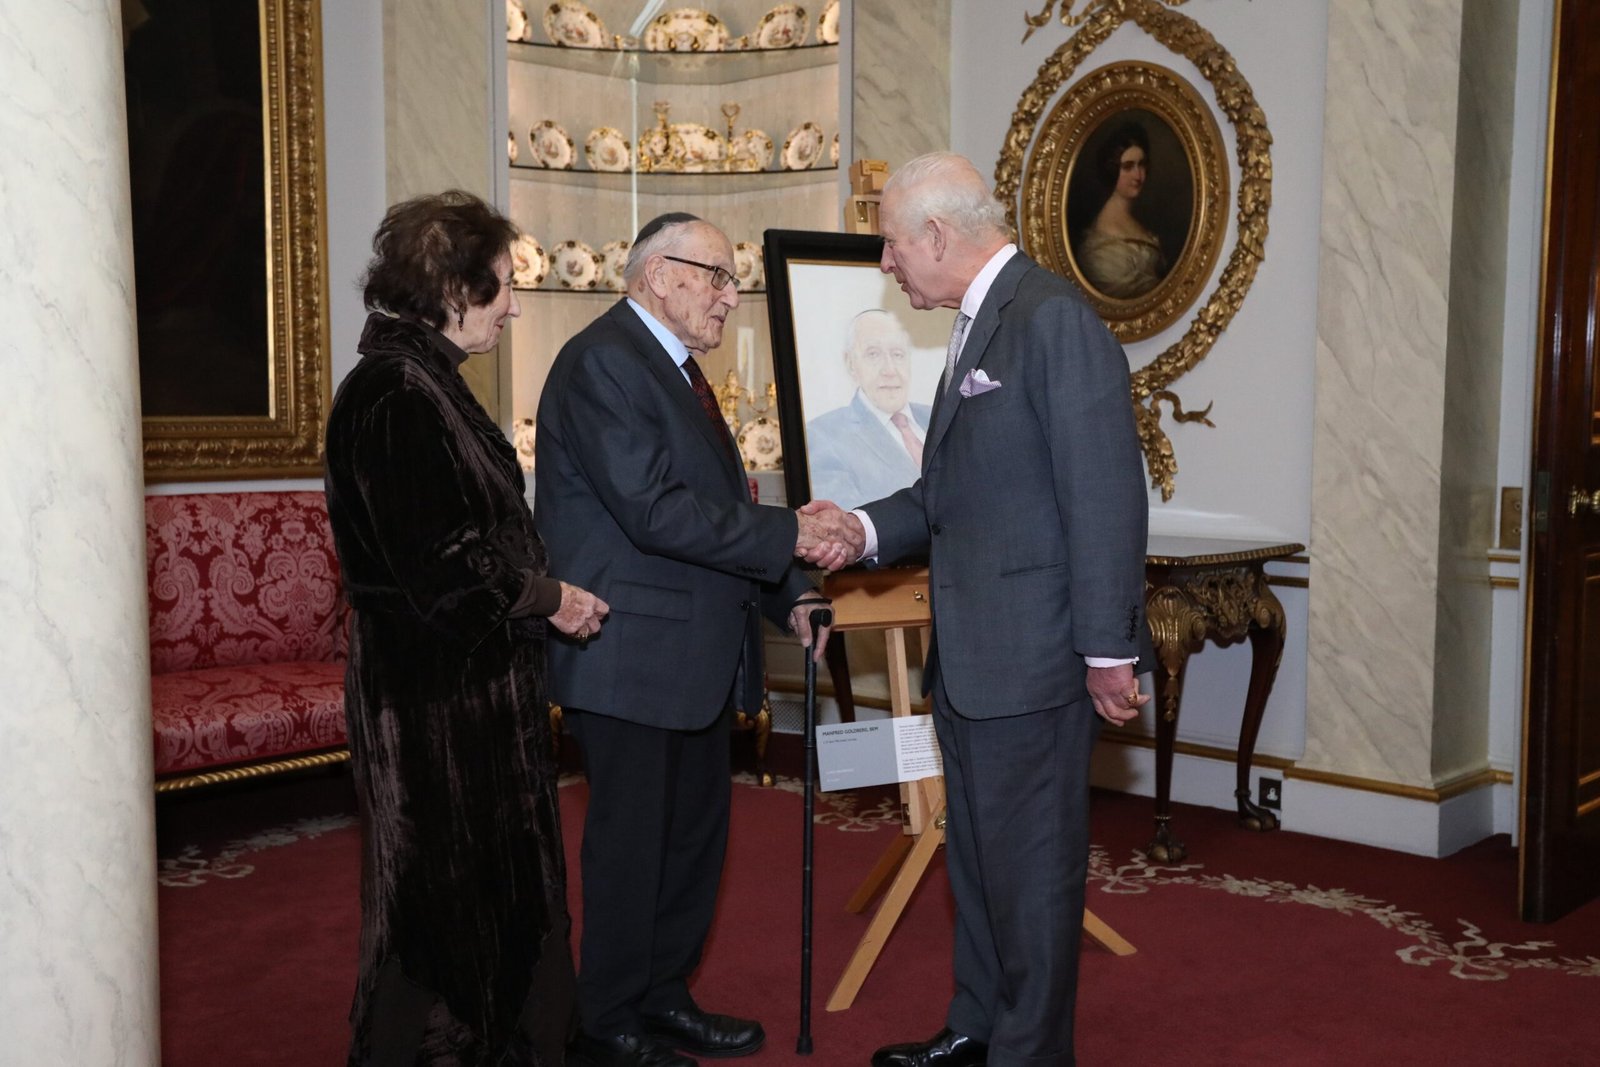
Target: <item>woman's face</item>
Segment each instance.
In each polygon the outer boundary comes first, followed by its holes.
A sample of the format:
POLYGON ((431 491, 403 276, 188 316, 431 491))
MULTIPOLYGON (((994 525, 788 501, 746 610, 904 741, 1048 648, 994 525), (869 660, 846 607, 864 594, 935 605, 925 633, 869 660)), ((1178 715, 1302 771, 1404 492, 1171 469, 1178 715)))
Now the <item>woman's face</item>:
POLYGON ((520 316, 520 306, 512 286, 512 263, 510 255, 507 251, 495 260, 493 270, 502 283, 496 296, 485 306, 467 306, 459 326, 447 313, 447 322, 441 332, 468 353, 480 353, 493 349, 498 342, 506 319, 520 316))
POLYGON ((1127 199, 1136 199, 1141 193, 1147 171, 1145 150, 1135 145, 1124 150, 1120 157, 1116 189, 1116 194, 1127 199))

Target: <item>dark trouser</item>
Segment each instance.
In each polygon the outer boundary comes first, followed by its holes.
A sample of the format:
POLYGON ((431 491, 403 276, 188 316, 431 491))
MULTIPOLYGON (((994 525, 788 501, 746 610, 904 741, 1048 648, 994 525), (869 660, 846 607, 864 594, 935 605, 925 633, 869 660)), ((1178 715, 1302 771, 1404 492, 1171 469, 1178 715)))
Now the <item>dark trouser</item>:
POLYGON ((595 1037, 639 1030, 639 1013, 658 1013, 692 1006, 687 981, 699 962, 714 913, 727 842, 730 797, 729 714, 699 732, 667 730, 567 708, 565 718, 582 751, 590 792, 581 851, 583 912, 578 989, 581 1029, 595 1037))
POLYGON ((940 679, 934 687, 935 726, 943 757, 947 803, 947 865, 956 907, 954 954, 955 991, 946 1024, 957 1032, 989 1043, 988 1067, 1069 1067, 1074 1063, 1073 1028, 1088 851, 1088 767, 1100 723, 1089 700, 1037 713, 997 719, 971 719, 956 713, 940 679))

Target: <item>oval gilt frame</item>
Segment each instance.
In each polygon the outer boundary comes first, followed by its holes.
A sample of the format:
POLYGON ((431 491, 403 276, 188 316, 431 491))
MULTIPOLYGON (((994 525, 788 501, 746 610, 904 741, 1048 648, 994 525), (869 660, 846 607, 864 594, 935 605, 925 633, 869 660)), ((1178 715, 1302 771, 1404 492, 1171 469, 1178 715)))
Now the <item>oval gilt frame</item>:
MULTIPOLYGON (((1068 0, 1059 19, 1078 30, 1042 64, 1036 78, 1020 97, 995 170, 995 191, 1020 237, 1026 228, 1018 225, 1019 210, 1026 216, 1028 205, 1021 202, 1024 164, 1040 130, 1040 116, 1079 67, 1122 23, 1131 21, 1171 51, 1188 59, 1212 86, 1217 106, 1234 126, 1239 183, 1236 194, 1236 235, 1222 272, 1208 299, 1192 316, 1183 336, 1131 376, 1131 394, 1151 485, 1160 488, 1164 501, 1174 494, 1177 465, 1170 440, 1160 426, 1162 400, 1172 404, 1175 417, 1185 422, 1202 418, 1204 413, 1184 414, 1171 386, 1204 358, 1241 305, 1263 257, 1271 198, 1271 138, 1264 114, 1231 54, 1202 26, 1167 6, 1184 0, 1093 0, 1091 6, 1075 15, 1068 0)), ((1056 0, 1051 1, 1040 16, 1028 19, 1031 33, 1047 22, 1056 0)))
MULTIPOLYGON (((1027 253, 1057 273, 1074 280, 1119 341, 1145 340, 1171 325, 1196 301, 1216 264, 1225 232, 1221 210, 1227 199, 1229 180, 1220 131, 1205 101, 1186 81, 1170 69, 1141 62, 1120 62, 1097 69, 1067 90, 1044 120, 1024 172, 1020 237, 1027 253), (1188 221, 1182 244, 1164 277, 1145 292, 1122 299, 1102 292, 1085 272, 1073 245, 1081 244, 1069 228, 1069 194, 1084 195, 1080 174, 1094 165, 1084 152, 1104 125, 1138 111, 1148 112, 1165 125, 1181 146, 1188 171, 1190 195, 1184 208, 1188 221)), ((1157 152, 1152 162, 1152 173, 1179 165, 1157 152)))

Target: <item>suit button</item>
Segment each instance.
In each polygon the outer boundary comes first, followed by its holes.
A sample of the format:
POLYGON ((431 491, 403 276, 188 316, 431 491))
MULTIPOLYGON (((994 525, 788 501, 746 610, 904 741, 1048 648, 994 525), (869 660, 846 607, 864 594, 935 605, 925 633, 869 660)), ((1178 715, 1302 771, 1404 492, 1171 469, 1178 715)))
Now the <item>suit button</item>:
POLYGON ((940 535, 943 531, 942 525, 935 523, 930 526, 930 530, 933 535, 940 535))
POLYGON ((751 606, 751 602, 747 600, 741 600, 738 604, 738 609, 741 611, 748 611, 751 606))

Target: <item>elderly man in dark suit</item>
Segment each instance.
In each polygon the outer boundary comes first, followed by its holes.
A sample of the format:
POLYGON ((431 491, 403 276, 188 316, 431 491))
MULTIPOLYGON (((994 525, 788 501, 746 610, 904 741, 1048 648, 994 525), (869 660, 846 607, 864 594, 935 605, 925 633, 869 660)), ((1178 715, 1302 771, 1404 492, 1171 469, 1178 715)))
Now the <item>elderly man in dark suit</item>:
POLYGON ((863 555, 887 561, 926 553, 929 559, 933 637, 925 683, 931 690, 948 794, 948 870, 956 903, 955 986, 944 1029, 930 1040, 879 1049, 875 1067, 1055 1067, 1074 1063, 1073 1022, 1087 863, 1089 755, 1101 722, 1126 723, 1149 698, 1139 692, 1132 666, 1148 643, 1142 609, 1147 510, 1125 355, 1099 319, 1067 282, 1038 266, 1010 243, 1003 210, 969 160, 942 152, 912 160, 889 180, 881 202, 882 262, 917 308, 960 308, 923 452, 921 478, 909 488, 844 516, 819 500, 804 509, 838 522, 838 537, 863 540, 863 555))
POLYGON ((812 496, 849 508, 888 495, 913 483, 918 476, 931 408, 909 400, 911 340, 905 328, 892 311, 871 308, 852 319, 844 355, 845 368, 856 388, 849 404, 820 415, 807 424, 806 444, 812 496))
POLYGON ((673 1050, 721 1057, 752 1054, 765 1040, 759 1022, 703 1011, 687 987, 711 924, 726 845, 730 799, 729 724, 733 708, 758 708, 762 684, 760 614, 794 629, 810 647, 808 602, 818 596, 794 565, 795 553, 816 548, 819 519, 752 503, 736 449, 696 358, 719 345, 727 315, 738 305, 731 245, 719 229, 690 215, 675 212, 647 223, 633 244, 624 272, 628 295, 566 343, 552 365, 538 408, 536 508, 553 569, 584 588, 603 593, 611 614, 600 634, 550 642, 550 688, 581 748, 590 791, 582 851, 583 921, 579 981, 580 1034, 571 1061, 606 1067, 684 1067, 696 1061, 673 1050))

